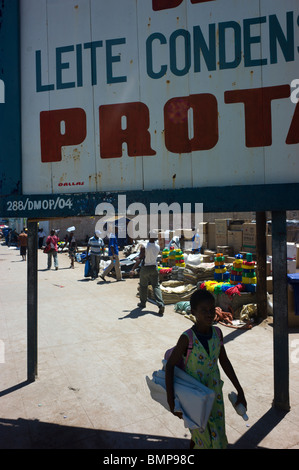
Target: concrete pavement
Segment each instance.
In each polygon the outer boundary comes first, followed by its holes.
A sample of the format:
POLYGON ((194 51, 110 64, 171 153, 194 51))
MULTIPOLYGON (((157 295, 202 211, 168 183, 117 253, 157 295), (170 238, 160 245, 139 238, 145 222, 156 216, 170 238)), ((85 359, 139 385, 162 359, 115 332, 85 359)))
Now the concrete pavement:
MULTIPOLYGON (((46 255, 39 251, 38 282, 38 376, 35 382, 27 383, 27 263, 21 260, 18 249, 0 245, 0 399, 0 449, 189 449, 189 433, 180 420, 172 415, 151 399, 144 377, 160 367, 160 362, 165 350, 174 345, 181 332, 190 326, 190 320, 175 312, 172 305, 167 305, 163 318, 157 314, 158 308, 150 303, 142 311, 137 308, 137 292, 138 279, 127 279, 122 282, 84 279, 84 265, 75 263, 75 269, 70 269, 67 254, 59 254, 59 270, 46 270, 46 255)), ((226 349, 247 397, 249 421, 245 422, 233 410, 227 396, 233 388, 223 372, 227 433, 230 449, 299 449, 299 330, 290 330, 289 340, 290 356, 290 396, 291 410, 287 413, 272 408, 273 390, 273 333, 270 320, 247 331, 238 331, 222 326, 226 349)))

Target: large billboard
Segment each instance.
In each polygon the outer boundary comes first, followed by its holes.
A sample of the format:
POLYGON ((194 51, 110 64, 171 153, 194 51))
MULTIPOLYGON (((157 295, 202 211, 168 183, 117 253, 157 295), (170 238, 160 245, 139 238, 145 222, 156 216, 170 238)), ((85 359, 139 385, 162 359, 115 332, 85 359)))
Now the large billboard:
POLYGON ((296 0, 102 0, 20 0, 21 137, 22 159, 22 196, 46 195, 98 194, 108 192, 152 191, 193 189, 201 192, 208 188, 270 188, 281 185, 297 188, 299 170, 299 62, 298 57, 299 35, 299 4, 296 0))
POLYGON ((153 189, 297 182, 299 173, 299 120, 294 113, 295 107, 290 98, 292 80, 298 78, 299 64, 298 56, 299 30, 297 22, 299 7, 298 0, 275 1, 269 0, 158 1, 139 0, 21 0, 21 41, 23 194, 41 193, 88 192, 114 190, 153 189))

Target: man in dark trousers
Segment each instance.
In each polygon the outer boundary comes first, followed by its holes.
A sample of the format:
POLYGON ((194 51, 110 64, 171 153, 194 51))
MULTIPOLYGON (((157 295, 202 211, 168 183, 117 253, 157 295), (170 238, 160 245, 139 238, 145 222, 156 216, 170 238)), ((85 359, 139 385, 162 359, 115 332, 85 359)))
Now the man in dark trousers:
POLYGON ((22 260, 26 261, 27 248, 28 240, 27 229, 23 229, 21 233, 18 238, 18 242, 20 249, 20 255, 22 256, 22 260))
POLYGON ((103 241, 100 237, 101 233, 100 231, 96 230, 94 236, 89 239, 87 249, 87 258, 90 250, 91 273, 92 280, 94 280, 98 277, 100 258, 104 245, 103 241))
POLYGON ((157 265, 157 258, 160 252, 160 247, 156 239, 156 235, 152 230, 149 234, 149 241, 143 246, 141 248, 139 256, 136 260, 136 262, 129 275, 134 275, 134 271, 141 263, 140 276, 140 303, 137 305, 141 308, 145 308, 147 299, 147 295, 148 285, 151 284, 153 289, 155 299, 159 309, 159 314, 163 315, 165 308, 159 281, 159 275, 157 265))

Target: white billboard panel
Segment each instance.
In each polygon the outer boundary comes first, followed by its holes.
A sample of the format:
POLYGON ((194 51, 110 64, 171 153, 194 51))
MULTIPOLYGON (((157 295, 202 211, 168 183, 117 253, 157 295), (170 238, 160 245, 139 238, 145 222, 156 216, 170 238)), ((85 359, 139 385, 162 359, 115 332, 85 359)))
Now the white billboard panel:
POLYGON ((206 0, 27 0, 21 0, 22 146, 23 194, 39 194, 191 188, 281 183, 297 183, 299 171, 299 111, 291 97, 291 82, 298 78, 299 5, 297 0, 278 2, 271 0, 206 0))

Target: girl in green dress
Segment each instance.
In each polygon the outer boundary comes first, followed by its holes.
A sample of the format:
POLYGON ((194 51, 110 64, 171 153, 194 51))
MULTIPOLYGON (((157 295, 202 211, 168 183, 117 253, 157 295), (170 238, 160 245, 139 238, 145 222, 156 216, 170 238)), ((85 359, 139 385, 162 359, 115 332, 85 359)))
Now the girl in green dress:
MULTIPOLYGON (((209 291, 203 290, 197 290, 191 297, 190 301, 191 311, 196 319, 196 324, 192 327, 193 337, 193 347, 191 351, 186 365, 185 366, 185 371, 209 388, 215 390, 215 398, 212 410, 205 431, 200 433, 198 429, 191 430, 191 448, 196 449, 221 449, 227 447, 227 441, 225 429, 225 423, 224 406, 222 390, 223 382, 220 377, 220 373, 218 367, 218 358, 222 368, 238 392, 238 398, 236 404, 241 403, 247 408, 247 405, 243 390, 238 380, 230 361, 227 356, 223 342, 223 336, 221 330, 213 325, 215 314, 215 301, 213 296, 209 291)), ((166 381, 167 399, 171 412, 182 419, 182 414, 174 411, 174 388, 173 384, 174 368, 186 354, 189 342, 188 334, 185 331, 180 337, 177 344, 167 362, 166 369, 166 381)))

